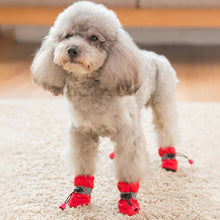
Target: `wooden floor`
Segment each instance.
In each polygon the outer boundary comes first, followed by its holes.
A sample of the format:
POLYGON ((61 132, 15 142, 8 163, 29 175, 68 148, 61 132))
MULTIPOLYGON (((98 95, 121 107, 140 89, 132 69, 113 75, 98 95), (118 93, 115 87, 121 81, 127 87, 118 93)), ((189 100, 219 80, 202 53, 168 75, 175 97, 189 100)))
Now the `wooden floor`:
MULTIPOLYGON (((177 87, 177 101, 220 101, 220 47, 215 47, 175 46, 160 46, 148 47, 146 46, 143 48, 152 50, 158 53, 163 54, 168 57, 175 69, 180 80, 180 82, 177 87)), ((53 97, 49 93, 44 91, 32 83, 29 69, 33 55, 39 45, 37 44, 16 44, 12 39, 6 38, 0 36, 0 98, 44 98, 53 97)))
MULTIPOLYGON (((153 8, 111 8, 117 15, 123 26, 130 27, 163 27, 167 28, 170 27, 177 27, 196 28, 200 27, 213 28, 220 28, 220 8, 153 8)), ((25 7, 21 6, 7 6, 0 6, 0 24, 15 25, 52 25, 55 19, 59 13, 63 11, 64 7, 50 7, 42 6, 44 7, 28 6, 25 7)))

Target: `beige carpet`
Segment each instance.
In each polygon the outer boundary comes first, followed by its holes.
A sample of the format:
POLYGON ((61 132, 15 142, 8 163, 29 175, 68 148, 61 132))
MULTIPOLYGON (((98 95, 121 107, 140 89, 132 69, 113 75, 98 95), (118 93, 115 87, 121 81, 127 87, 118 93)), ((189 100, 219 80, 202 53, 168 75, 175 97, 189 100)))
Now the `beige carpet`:
MULTIPOLYGON (((92 203, 86 207, 74 208, 61 211, 58 207, 72 190, 73 174, 64 165, 63 152, 68 141, 68 125, 69 117, 66 103, 63 98, 53 100, 0 100, 0 218, 5 220, 16 219, 26 220, 33 219, 108 219, 128 219, 117 211, 117 203, 119 196, 116 186, 117 182, 114 175, 113 162, 107 158, 113 147, 107 139, 102 139, 99 154, 99 159, 94 190, 92 196, 92 203)), ((143 126, 145 130, 150 160, 149 166, 152 171, 142 183, 138 196, 141 208, 140 213, 130 219, 172 219, 191 220, 220 219, 220 156, 219 152, 220 146, 220 103, 179 103, 178 108, 180 119, 180 128, 182 139, 182 143, 177 150, 193 158, 196 163, 192 166, 184 159, 179 159, 179 171, 175 173, 167 172, 160 169, 160 159, 157 153, 153 128, 151 110, 143 111, 143 126)))

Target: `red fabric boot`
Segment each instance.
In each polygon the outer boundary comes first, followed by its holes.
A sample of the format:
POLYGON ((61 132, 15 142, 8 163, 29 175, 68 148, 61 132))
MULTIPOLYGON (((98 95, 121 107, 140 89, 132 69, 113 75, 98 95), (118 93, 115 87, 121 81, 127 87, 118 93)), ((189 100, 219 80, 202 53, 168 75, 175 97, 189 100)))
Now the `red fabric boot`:
POLYGON ((167 170, 168 171, 173 171, 173 172, 177 171, 178 167, 178 161, 176 159, 176 151, 174 147, 166 147, 162 148, 163 147, 159 148, 159 155, 161 156, 162 164, 161 166, 162 168, 167 170))
POLYGON ((74 180, 74 185, 76 186, 74 190, 68 197, 64 203, 60 207, 63 211, 66 207, 67 202, 70 207, 75 207, 89 204, 91 200, 91 194, 92 190, 94 187, 94 176, 76 176, 74 180))
POLYGON ((124 214, 126 214, 130 216, 135 214, 139 212, 139 204, 136 198, 139 188, 139 182, 131 184, 123 182, 118 182, 118 188, 121 193, 120 194, 120 198, 121 198, 118 203, 118 207, 120 212, 124 214))
POLYGON ((76 176, 74 180, 74 184, 76 187, 76 192, 73 193, 68 204, 71 207, 76 207, 80 205, 86 205, 90 203, 91 198, 91 194, 92 190, 94 187, 94 177, 92 176, 76 176))

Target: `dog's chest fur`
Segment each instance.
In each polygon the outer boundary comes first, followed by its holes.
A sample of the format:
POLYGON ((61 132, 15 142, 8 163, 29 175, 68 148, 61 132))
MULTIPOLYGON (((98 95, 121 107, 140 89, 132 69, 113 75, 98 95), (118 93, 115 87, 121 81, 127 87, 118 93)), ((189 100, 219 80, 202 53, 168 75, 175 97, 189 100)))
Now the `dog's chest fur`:
MULTIPOLYGON (((96 131, 100 136, 108 136, 109 133, 114 133, 118 123, 134 120, 134 115, 138 115, 140 110, 148 101, 154 89, 155 85, 154 81, 156 72, 155 65, 150 65, 146 65, 144 69, 140 72, 142 79, 142 86, 134 95, 121 97, 113 95, 108 89, 104 87, 99 80, 98 74, 88 77, 78 77, 71 74, 67 74, 66 82, 67 88, 66 95, 69 101, 73 115, 74 115, 73 119, 76 127, 80 127, 82 126, 89 127, 96 131)), ((150 60, 147 60, 149 64, 150 60)))
POLYGON ((101 88, 99 80, 92 77, 84 78, 77 78, 71 75, 68 75, 67 80, 67 90, 66 95, 68 99, 72 109, 71 109, 74 113, 74 121, 77 127, 81 126, 85 126, 90 127, 97 131, 100 135, 104 136, 108 136, 110 132, 110 127, 112 127, 112 122, 117 114, 119 108, 118 104, 117 99, 110 94, 107 89, 101 88))
POLYGON ((75 109, 79 109, 80 111, 84 111, 84 109, 88 110, 89 109, 92 111, 94 109, 97 111, 101 110, 103 105, 108 103, 112 98, 110 94, 105 88, 101 88, 100 83, 100 81, 94 77, 92 77, 78 78, 74 76, 68 75, 67 80, 67 91, 66 96, 67 94, 68 99, 74 103, 75 109))

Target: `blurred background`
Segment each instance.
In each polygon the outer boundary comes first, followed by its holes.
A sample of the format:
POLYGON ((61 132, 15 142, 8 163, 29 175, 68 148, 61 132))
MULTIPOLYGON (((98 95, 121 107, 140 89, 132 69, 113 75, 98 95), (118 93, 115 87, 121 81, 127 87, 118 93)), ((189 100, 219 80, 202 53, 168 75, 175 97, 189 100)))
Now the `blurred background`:
MULTIPOLYGON (((180 82, 177 87, 177 101, 210 101, 208 102, 220 101, 220 0, 131 0, 96 0, 92 2, 102 3, 109 7, 116 12, 123 25, 141 48, 154 51, 167 57, 175 68, 180 82)), ((67 6, 77 1, 69 0, 0 0, 0 98, 4 99, 45 98, 49 98, 53 96, 32 84, 30 72, 30 66, 35 52, 43 38, 47 33, 59 13, 67 6)))

